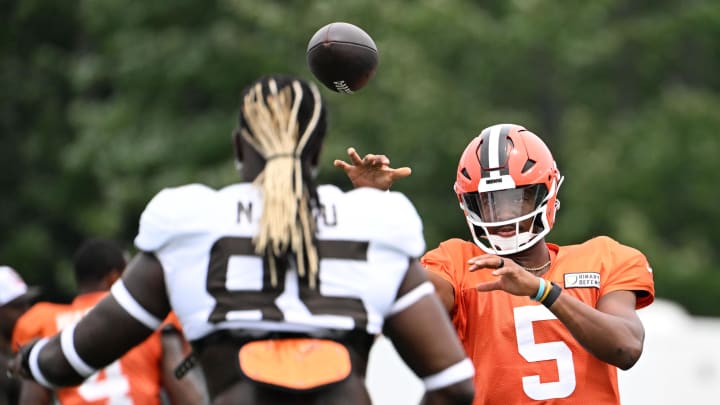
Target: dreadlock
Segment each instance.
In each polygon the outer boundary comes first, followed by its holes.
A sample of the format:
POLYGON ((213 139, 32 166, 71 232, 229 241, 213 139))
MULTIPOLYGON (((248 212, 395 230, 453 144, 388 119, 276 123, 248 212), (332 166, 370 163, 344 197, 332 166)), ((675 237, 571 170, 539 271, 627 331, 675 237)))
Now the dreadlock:
POLYGON ((291 254, 295 257, 300 278, 308 275, 310 287, 315 288, 319 264, 315 235, 316 226, 312 212, 317 205, 317 194, 315 186, 310 181, 303 159, 318 142, 316 134, 324 135, 324 114, 320 93, 313 84, 303 86, 299 80, 289 80, 283 77, 270 77, 259 81, 247 90, 242 101, 240 134, 265 160, 264 169, 253 182, 263 193, 263 213, 260 220, 259 231, 253 240, 257 254, 264 255, 269 266, 272 286, 276 286, 278 262, 291 254), (287 195, 289 189, 292 195, 287 195))

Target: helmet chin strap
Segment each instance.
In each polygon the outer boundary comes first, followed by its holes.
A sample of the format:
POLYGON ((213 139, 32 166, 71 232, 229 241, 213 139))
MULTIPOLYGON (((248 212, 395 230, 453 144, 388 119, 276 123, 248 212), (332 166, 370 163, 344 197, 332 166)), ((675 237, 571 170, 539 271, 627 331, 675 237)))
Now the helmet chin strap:
MULTIPOLYGON (((501 255, 514 254, 528 249, 548 233, 550 228, 544 216, 542 216, 545 204, 543 204, 526 218, 514 219, 515 232, 513 236, 505 237, 490 233, 488 229, 488 224, 476 224, 472 222, 468 215, 466 217, 473 239, 477 246, 487 253, 501 255), (541 214, 543 228, 537 231, 534 218, 530 230, 523 232, 520 231, 520 222, 525 219, 536 217, 541 214), (476 227, 483 233, 479 235, 476 231, 476 227), (484 239, 484 243, 480 239, 484 239)), ((492 226, 501 226, 501 223, 497 223, 492 226)), ((512 222, 506 220, 506 224, 512 222)))

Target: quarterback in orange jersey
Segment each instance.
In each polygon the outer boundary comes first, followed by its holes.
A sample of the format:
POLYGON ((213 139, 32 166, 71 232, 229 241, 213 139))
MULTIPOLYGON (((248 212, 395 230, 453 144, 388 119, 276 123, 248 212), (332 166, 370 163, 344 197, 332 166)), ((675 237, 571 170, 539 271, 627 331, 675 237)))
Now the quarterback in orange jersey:
MULTIPOLYGON (((79 386, 56 389, 55 394, 60 405, 102 404, 135 405, 159 405, 161 401, 161 388, 164 387, 173 400, 173 404, 182 403, 190 404, 202 398, 194 380, 176 381, 173 368, 182 361, 185 354, 176 349, 177 353, 168 353, 168 348, 177 346, 169 345, 164 339, 181 339, 178 335, 170 336, 158 330, 141 344, 128 352, 124 356, 91 376, 79 386)), ((112 241, 93 239, 85 243, 78 251, 75 257, 75 274, 80 293, 69 305, 46 302, 38 302, 18 320, 13 332, 13 346, 17 348, 33 340, 51 336, 67 328, 74 328, 76 323, 103 298, 109 293, 110 286, 121 274, 126 264, 122 251, 112 241)), ((23 383, 20 399, 20 404, 50 404, 52 400, 52 391, 30 381, 23 383)), ((180 325, 172 313, 166 321, 170 326, 180 325)))
MULTIPOLYGON (((642 252, 603 236, 576 245, 560 246, 544 241, 552 227, 559 204, 557 193, 563 179, 548 148, 538 136, 518 125, 502 124, 486 128, 468 144, 460 160, 454 188, 474 240, 449 239, 424 255, 421 262, 429 272, 437 293, 451 316, 457 332, 475 367, 476 404, 620 404, 616 368, 627 369, 633 366, 643 352, 644 328, 635 311, 652 303, 654 296, 652 270, 642 252)), ((336 160, 336 166, 344 169, 355 185, 388 189, 394 180, 409 175, 408 168, 392 169, 383 155, 368 155, 362 159, 350 150, 351 164, 336 160)))

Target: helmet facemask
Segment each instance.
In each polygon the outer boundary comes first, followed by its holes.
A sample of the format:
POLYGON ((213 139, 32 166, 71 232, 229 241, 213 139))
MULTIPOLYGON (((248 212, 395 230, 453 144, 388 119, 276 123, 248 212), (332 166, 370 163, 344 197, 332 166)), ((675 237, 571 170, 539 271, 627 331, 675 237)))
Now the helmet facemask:
MULTIPOLYGON (((464 193, 460 197, 460 205, 464 212, 474 242, 487 253, 502 255, 513 254, 524 250, 532 246, 547 235, 552 227, 548 221, 547 208, 560 185, 553 183, 553 190, 548 191, 544 184, 539 184, 497 191, 464 193)), ((559 200, 555 199, 554 205, 556 209, 559 204, 559 200)))

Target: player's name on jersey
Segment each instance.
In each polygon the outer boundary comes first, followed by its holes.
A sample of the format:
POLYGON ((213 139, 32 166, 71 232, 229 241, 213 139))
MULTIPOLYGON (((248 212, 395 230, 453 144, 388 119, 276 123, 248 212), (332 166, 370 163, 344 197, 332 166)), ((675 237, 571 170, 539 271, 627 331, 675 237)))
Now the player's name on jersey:
MULTIPOLYGON (((324 204, 320 204, 319 209, 315 211, 315 217, 318 222, 322 221, 325 226, 332 227, 337 226, 337 210, 334 204, 328 207, 324 204)), ((237 213, 236 222, 240 223, 244 222, 251 223, 253 218, 253 202, 239 201, 237 207, 237 213)))

